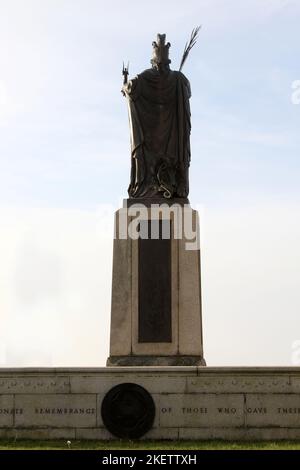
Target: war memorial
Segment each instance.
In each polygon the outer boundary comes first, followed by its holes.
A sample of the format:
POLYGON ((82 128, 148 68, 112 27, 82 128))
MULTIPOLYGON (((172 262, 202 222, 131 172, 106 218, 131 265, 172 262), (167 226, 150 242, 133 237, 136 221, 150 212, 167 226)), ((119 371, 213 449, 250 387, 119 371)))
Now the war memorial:
POLYGON ((190 83, 181 70, 196 41, 198 32, 196 28, 186 46, 179 71, 170 69, 170 46, 165 34, 159 34, 152 44, 151 67, 130 80, 128 67, 123 67, 123 95, 128 107, 131 145, 131 172, 127 198, 115 215, 112 286, 110 349, 106 367, 92 368, 28 368, 0 370, 0 438, 59 439, 208 439, 249 440, 300 439, 300 367, 211 367, 206 365, 202 333, 201 290, 200 239, 200 218, 188 199, 191 156, 190 138, 191 126, 190 100, 191 96, 190 83))

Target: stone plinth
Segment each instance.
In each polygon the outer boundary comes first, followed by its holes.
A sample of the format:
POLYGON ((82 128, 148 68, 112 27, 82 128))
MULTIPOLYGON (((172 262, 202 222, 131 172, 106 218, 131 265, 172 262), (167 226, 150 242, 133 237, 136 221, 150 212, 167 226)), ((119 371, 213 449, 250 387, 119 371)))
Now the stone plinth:
POLYGON ((199 230, 198 213, 187 204, 179 204, 178 201, 161 202, 141 204, 142 201, 118 210, 115 217, 115 238, 114 242, 110 350, 110 356, 107 362, 107 366, 168 366, 181 366, 204 365, 202 333, 199 230))
POLYGON ((142 439, 200 439, 251 440, 300 439, 300 368, 233 368, 191 367, 116 367, 92 369, 0 369, 0 438, 31 439, 112 439, 116 438, 106 429, 102 419, 101 408, 104 397, 116 385, 128 383, 136 384, 144 388, 153 398, 155 406, 155 415, 152 427, 142 439))

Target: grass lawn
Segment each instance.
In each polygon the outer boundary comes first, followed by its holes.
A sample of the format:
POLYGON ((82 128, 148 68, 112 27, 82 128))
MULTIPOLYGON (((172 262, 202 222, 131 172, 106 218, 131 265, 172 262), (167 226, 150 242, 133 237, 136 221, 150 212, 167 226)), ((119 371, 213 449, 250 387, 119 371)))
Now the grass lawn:
MULTIPOLYGON (((148 450, 241 450, 300 450, 300 441, 288 441, 244 442, 208 441, 85 441, 75 440, 71 442, 70 449, 77 450, 129 450, 133 449, 148 450)), ((62 440, 44 441, 22 440, 15 441, 9 440, 0 440, 0 450, 63 450, 68 449, 67 440, 62 440)))

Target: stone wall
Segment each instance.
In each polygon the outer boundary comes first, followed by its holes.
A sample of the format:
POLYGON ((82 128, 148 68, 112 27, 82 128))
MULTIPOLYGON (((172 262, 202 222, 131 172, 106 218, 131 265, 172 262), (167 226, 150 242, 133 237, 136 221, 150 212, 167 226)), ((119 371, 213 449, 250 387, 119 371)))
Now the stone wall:
POLYGON ((244 368, 180 367, 126 367, 120 368, 78 369, 74 368, 64 369, 0 369, 0 438, 35 439, 110 439, 115 438, 105 429, 101 416, 101 404, 105 395, 112 387, 121 383, 136 383, 145 388, 154 398, 156 413, 153 428, 142 438, 150 439, 300 439, 300 368, 244 368))

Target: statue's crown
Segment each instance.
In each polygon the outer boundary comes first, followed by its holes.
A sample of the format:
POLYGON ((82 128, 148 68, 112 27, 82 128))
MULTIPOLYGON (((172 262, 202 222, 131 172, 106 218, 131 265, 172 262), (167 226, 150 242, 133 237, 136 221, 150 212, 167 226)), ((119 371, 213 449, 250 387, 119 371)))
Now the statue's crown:
POLYGON ((169 49, 171 45, 168 41, 167 45, 165 42, 166 40, 166 34, 157 34, 157 41, 152 42, 153 50, 153 51, 151 63, 158 63, 169 64, 172 62, 169 58, 169 49))

